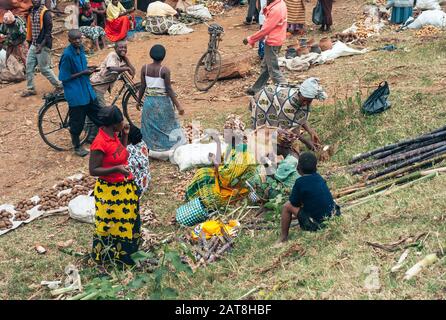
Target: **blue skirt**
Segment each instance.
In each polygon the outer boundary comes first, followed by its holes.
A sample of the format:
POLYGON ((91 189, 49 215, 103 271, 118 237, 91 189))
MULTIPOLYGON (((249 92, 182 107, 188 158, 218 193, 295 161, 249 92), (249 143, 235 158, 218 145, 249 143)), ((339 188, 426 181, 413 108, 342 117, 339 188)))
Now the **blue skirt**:
POLYGON ((146 96, 144 103, 142 115, 141 128, 142 137, 150 152, 150 150, 161 152, 170 150, 177 146, 185 143, 186 139, 182 129, 176 117, 173 104, 169 96, 146 96))
POLYGON ((411 7, 393 7, 392 10, 391 18, 391 22, 395 24, 400 24, 405 23, 408 18, 412 16, 413 12, 413 8, 411 7))

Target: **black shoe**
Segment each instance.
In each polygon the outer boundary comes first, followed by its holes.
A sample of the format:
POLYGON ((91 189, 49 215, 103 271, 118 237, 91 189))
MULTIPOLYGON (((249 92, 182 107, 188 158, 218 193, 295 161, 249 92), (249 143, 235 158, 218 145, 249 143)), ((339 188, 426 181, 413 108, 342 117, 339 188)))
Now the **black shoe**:
POLYGON ((79 156, 82 157, 84 157, 88 155, 89 153, 90 152, 81 147, 78 147, 74 149, 74 153, 79 156))
POLYGON ((256 92, 252 89, 247 89, 245 92, 247 95, 254 96, 256 92))

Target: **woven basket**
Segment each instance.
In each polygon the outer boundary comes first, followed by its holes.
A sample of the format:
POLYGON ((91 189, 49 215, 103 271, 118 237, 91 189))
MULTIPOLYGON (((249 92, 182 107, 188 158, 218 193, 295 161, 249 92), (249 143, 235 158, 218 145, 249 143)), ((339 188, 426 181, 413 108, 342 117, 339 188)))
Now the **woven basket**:
POLYGON ((199 198, 196 198, 179 207, 176 211, 176 219, 179 224, 186 226, 193 226, 197 224, 205 221, 208 217, 208 213, 206 209, 199 198))

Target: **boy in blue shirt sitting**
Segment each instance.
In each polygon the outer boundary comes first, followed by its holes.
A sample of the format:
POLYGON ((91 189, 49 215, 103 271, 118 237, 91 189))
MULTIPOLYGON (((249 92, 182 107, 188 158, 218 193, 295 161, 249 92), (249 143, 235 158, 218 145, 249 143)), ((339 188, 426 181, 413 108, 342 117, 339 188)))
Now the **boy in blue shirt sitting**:
POLYGON ((298 167, 298 171, 301 176, 296 180, 288 202, 285 203, 282 209, 281 222, 281 236, 279 242, 286 242, 288 239, 288 235, 291 222, 293 216, 297 217, 301 229, 307 231, 316 231, 323 227, 323 221, 333 215, 340 215, 339 206, 336 205, 325 181, 317 172, 317 158, 312 152, 304 152, 299 156, 298 167))

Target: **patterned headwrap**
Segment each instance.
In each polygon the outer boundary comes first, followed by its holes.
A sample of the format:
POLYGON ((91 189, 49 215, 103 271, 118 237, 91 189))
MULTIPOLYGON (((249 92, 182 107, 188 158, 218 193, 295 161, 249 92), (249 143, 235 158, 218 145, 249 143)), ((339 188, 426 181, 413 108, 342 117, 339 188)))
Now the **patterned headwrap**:
POLYGON ((10 11, 9 10, 4 14, 3 19, 4 23, 7 24, 13 24, 15 22, 15 18, 14 14, 10 11))
POLYGON ((299 90, 302 96, 306 98, 312 99, 325 100, 328 96, 325 92, 322 87, 319 83, 320 79, 312 77, 307 79, 300 85, 301 86, 299 90))

